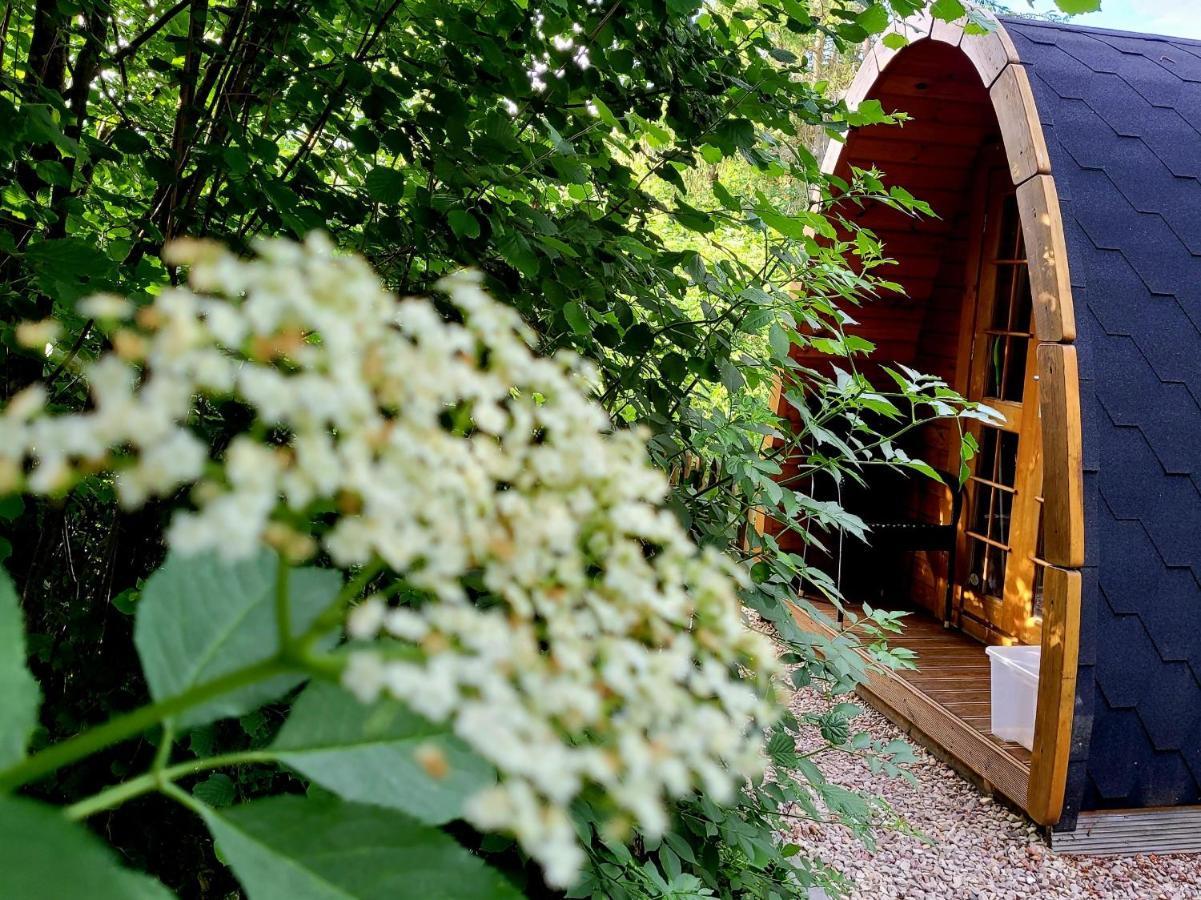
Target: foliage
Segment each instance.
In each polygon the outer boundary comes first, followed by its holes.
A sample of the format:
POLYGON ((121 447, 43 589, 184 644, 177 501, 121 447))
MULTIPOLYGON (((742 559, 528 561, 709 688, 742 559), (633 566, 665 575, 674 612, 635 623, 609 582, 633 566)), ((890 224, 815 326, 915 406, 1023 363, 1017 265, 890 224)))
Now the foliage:
MULTIPOLYGON (((895 625, 873 615, 837 646, 817 646, 793 627, 783 604, 799 587, 837 598, 837 586, 817 568, 747 528, 751 510, 763 510, 815 545, 863 525, 828 499, 823 487, 881 464, 929 474, 897 441, 931 418, 960 416, 963 408, 943 384, 899 368, 887 390, 857 372, 857 360, 874 348, 844 334, 856 306, 891 290, 884 248, 841 218, 839 205, 878 201, 918 215, 925 205, 869 172, 845 184, 821 176, 813 150, 821 137, 885 119, 872 103, 852 112, 833 100, 825 65, 925 1, 811 4, 798 0, 710 4, 655 0, 571 3, 314 0, 189 0, 151 5, 119 0, 38 0, 9 7, 0 38, 0 332, 5 400, 43 378, 52 411, 86 408, 85 366, 110 345, 80 300, 98 290, 116 290, 143 307, 181 276, 161 252, 172 236, 216 237, 245 251, 255 237, 324 230, 367 257, 399 293, 428 292, 439 277, 468 263, 485 273, 488 289, 520 311, 548 351, 569 346, 598 361, 604 404, 616 420, 650 428, 652 460, 678 475, 699 461, 708 478, 679 477, 671 507, 696 540, 737 556, 754 578, 742 599, 781 630, 798 680, 846 692, 862 670, 847 646, 895 625), (795 436, 765 406, 775 372, 784 370, 786 399, 804 426, 795 436), (799 368, 793 352, 813 346, 842 359, 835 372, 799 368), (780 461, 800 457, 799 477, 782 484, 780 461)), ((64 499, 0 506, 0 553, 7 553, 29 625, 28 652, 44 697, 34 751, 196 682, 172 666, 181 635, 150 633, 168 514, 185 499, 169 495, 133 514, 118 508, 112 481, 91 477, 64 499), (135 637, 148 678, 132 663, 135 637)), ((184 836, 196 824, 162 805, 150 816, 88 805, 88 795, 149 765, 192 781, 202 803, 301 790, 268 746, 287 713, 294 673, 197 718, 245 713, 185 730, 175 752, 197 758, 171 764, 175 738, 138 719, 130 740, 59 770, 30 790, 84 814, 102 814, 115 843, 178 889, 217 893, 233 887, 219 862, 164 849, 163 832, 184 836), (231 765, 228 785, 198 762, 211 757, 231 765)), ((600 827, 606 815, 585 803, 574 812, 602 894, 768 896, 824 876, 792 849, 773 850, 780 814, 805 815, 816 791, 820 815, 865 824, 882 813, 821 795, 819 770, 801 766, 795 779, 747 791, 735 807, 685 800, 663 840, 634 832, 632 853, 600 827)), ((212 632, 199 673, 220 677, 228 660, 263 666, 280 643, 264 632, 261 647, 225 642, 212 632)), ((245 410, 232 403, 202 408, 195 423, 218 456, 245 425, 245 410)), ((26 733, 34 696, 24 674, 3 672, 5 735, 26 733)), ((854 748, 853 730, 824 723, 832 746, 889 755, 887 748, 854 748)), ((294 759, 291 765, 332 791, 344 782, 294 759)), ((478 845, 523 876, 502 840, 478 845)), ((0 620, 4 648, 19 648, 7 618, 0 620)), ((963 16, 961 3, 939 0, 939 15, 963 16)), ((781 734, 823 724, 784 721, 781 734)), ((158 784, 132 777, 139 796, 158 784)))
MULTIPOLYGON (((140 591, 134 636, 153 702, 22 760, 0 773, 0 786, 18 787, 157 724, 164 729, 149 772, 73 805, 79 816, 110 808, 154 786, 200 814, 251 894, 264 895, 283 878, 287 890, 318 897, 325 881, 376 892, 405 872, 325 870, 287 840, 265 852, 269 810, 291 809, 310 839, 345 838, 330 853, 354 854, 356 839, 398 828, 401 845, 455 846, 406 814, 436 825, 461 817, 480 829, 512 834, 558 888, 572 885, 585 861, 568 812, 576 801, 589 803, 610 834, 635 826, 658 838, 667 826, 664 802, 701 790, 720 801, 761 770, 760 735, 776 714, 769 693, 776 662, 769 643, 742 624, 737 605, 738 572, 722 553, 697 548, 662 502, 669 487, 634 430, 614 431, 596 399, 593 370, 567 352, 540 359, 517 315, 485 295, 470 273, 444 279, 446 321, 431 301, 388 295, 361 260, 338 257, 317 235, 301 246, 276 239, 250 261, 196 241, 172 244, 169 259, 189 264, 189 287, 167 289, 140 310, 113 294, 84 301, 114 348, 87 367, 92 409, 49 413, 41 382, 18 393, 0 417, 0 469, 11 489, 57 497, 85 479, 110 480, 123 504, 135 508, 188 486, 166 529, 171 554, 140 591), (183 772, 250 761, 289 761, 347 803, 238 803, 232 783, 211 776, 187 794, 173 785, 169 769, 174 730, 250 713, 312 676, 339 682, 348 690, 309 688, 270 747, 249 756, 202 757, 183 772), (236 403, 248 413, 223 454, 213 455, 197 435, 205 408, 236 403), (406 705, 340 712, 339 705, 376 702, 383 693, 406 705), (317 867, 304 879, 284 877, 302 862, 317 867), (352 644, 328 651, 342 624, 352 644), (362 765, 370 742, 375 771, 362 765)), ((486 873, 468 880, 474 892, 505 881, 486 873)), ((415 871, 411 890, 429 890, 415 871)))

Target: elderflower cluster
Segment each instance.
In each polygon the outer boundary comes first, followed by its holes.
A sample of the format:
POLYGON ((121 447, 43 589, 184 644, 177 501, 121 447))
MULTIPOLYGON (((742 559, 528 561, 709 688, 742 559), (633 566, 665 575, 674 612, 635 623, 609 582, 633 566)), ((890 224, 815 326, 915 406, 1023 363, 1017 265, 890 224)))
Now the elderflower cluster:
POLYGON ((596 373, 575 356, 539 357, 516 313, 486 296, 475 273, 459 273, 441 283, 454 314, 444 316, 430 299, 396 299, 360 259, 334 255, 326 239, 314 236, 302 245, 281 241, 262 243, 257 259, 243 260, 215 245, 188 240, 169 247, 170 262, 190 265, 189 287, 167 288, 140 310, 118 297, 95 297, 86 305, 109 335, 114 349, 85 368, 94 404, 82 414, 51 415, 41 386, 18 395, 0 417, 0 491, 64 492, 84 474, 112 472, 119 500, 129 508, 188 489, 190 502, 174 514, 167 537, 175 551, 247 556, 266 543, 296 561, 322 550, 342 568, 381 561, 424 601, 372 596, 351 611, 345 627, 355 642, 343 683, 365 703, 386 692, 452 730, 497 768, 499 781, 470 800, 465 814, 479 829, 512 832, 557 886, 571 883, 584 859, 568 810, 581 797, 610 812, 615 836, 634 826, 654 835, 666 829, 665 799, 697 791, 727 801, 743 780, 762 771, 759 736, 774 715, 769 681, 777 666, 770 645, 742 621, 736 594, 740 570, 717 551, 699 551, 663 504, 668 487, 635 431, 615 430, 591 394, 596 373), (202 415, 230 399, 248 411, 243 430, 215 450, 202 434, 202 415))

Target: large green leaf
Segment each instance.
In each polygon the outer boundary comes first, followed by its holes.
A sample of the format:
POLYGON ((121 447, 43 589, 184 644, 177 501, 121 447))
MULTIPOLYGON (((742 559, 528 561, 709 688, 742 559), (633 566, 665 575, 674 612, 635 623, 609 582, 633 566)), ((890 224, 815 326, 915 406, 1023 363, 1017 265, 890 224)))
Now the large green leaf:
POLYGON ((8 574, 0 569, 0 768, 10 765, 23 757, 30 732, 36 723, 39 695, 37 683, 27 669, 23 624, 18 598, 8 574))
POLYGON ((222 811, 205 808, 203 815, 220 848, 251 900, 452 900, 521 897, 520 893, 499 874, 467 851, 446 834, 393 810, 327 798, 284 796, 261 800, 222 811))
POLYGON ((448 214, 448 221, 455 235, 460 238, 474 239, 479 237, 481 229, 478 219, 469 211, 460 209, 452 209, 448 214))
POLYGON ((111 851, 85 828, 67 821, 58 809, 21 798, 0 798, 0 895, 23 900, 61 900, 86 897, 90 900, 165 900, 173 895, 150 876, 123 868, 111 851))
POLYGON ((368 172, 363 180, 368 193, 372 199, 384 204, 396 204, 404 197, 405 178, 401 172, 382 166, 377 166, 368 172))
POLYGON ((280 760, 344 799, 397 808, 425 822, 437 825, 460 816, 464 799, 495 780, 492 768, 446 729, 421 718, 396 701, 383 701, 366 706, 335 685, 323 682, 310 685, 300 697, 272 747, 280 760))
MULTIPOLYGON (((251 559, 229 562, 211 553, 194 556, 172 555, 146 583, 138 609, 134 640, 154 699, 162 700, 228 673, 273 657, 279 649, 274 603, 277 556, 264 551, 251 559)), ((177 723, 185 728, 244 713, 280 696, 301 680, 287 674, 247 686, 181 713, 177 723)), ((335 570, 294 569, 289 578, 291 616, 295 633, 301 633, 333 599, 342 582, 335 570)))

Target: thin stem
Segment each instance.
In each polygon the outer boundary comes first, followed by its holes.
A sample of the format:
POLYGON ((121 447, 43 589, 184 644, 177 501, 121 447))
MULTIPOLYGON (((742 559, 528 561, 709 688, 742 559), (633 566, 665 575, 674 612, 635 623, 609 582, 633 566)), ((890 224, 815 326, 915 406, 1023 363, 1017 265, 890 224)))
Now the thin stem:
POLYGON ((185 807, 198 815, 203 817, 210 808, 190 795, 171 782, 166 782, 158 786, 163 794, 170 797, 178 802, 185 807))
POLYGON ((158 772, 163 770, 169 760, 174 741, 175 733, 174 722, 170 719, 166 719, 163 723, 159 746, 152 764, 152 770, 158 772))
POLYGON ((129 800, 155 790, 159 790, 181 778, 212 769, 251 763, 276 762, 276 756, 269 751, 243 751, 185 762, 157 771, 151 771, 130 780, 101 791, 65 808, 63 813, 70 821, 78 821, 119 805, 129 800))
POLYGON ((0 792, 8 791, 41 778, 66 765, 81 759, 106 747, 137 735, 154 725, 185 710, 248 684, 300 668, 276 657, 232 672, 177 695, 114 718, 97 727, 43 750, 0 773, 0 792))
POLYGON ((333 601, 316 619, 307 631, 296 638, 292 645, 293 655, 307 661, 308 653, 324 633, 341 622, 344 608, 360 595, 370 581, 384 569, 385 564, 377 558, 364 565, 354 577, 345 584, 333 601))

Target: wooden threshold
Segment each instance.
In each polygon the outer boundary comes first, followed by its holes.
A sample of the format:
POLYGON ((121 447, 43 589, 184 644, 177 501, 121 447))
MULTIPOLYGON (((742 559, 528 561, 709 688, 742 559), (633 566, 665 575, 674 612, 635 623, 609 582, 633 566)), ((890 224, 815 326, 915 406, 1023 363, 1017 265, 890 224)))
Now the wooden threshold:
MULTIPOLYGON (((889 671, 874 665, 857 691, 868 703, 987 792, 995 792, 1023 811, 1028 811, 1027 801, 1031 754, 1025 748, 989 734, 989 668, 983 646, 917 613, 906 619, 906 634, 889 641, 893 647, 909 647, 912 634, 913 648, 919 655, 919 670, 889 671), (973 648, 983 664, 967 664, 957 661, 944 668, 939 652, 967 657, 973 648)), ((793 606, 794 615, 803 629, 831 640, 839 634, 832 605, 816 602, 817 618, 799 606, 793 606)))
POLYGON ((1137 853, 1173 854, 1178 853, 1201 853, 1201 806, 1081 812, 1072 831, 1052 831, 1052 848, 1057 852, 1075 855, 1129 855, 1137 853))

